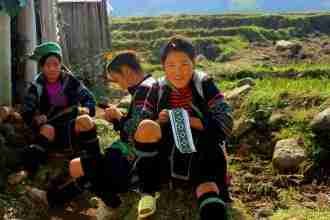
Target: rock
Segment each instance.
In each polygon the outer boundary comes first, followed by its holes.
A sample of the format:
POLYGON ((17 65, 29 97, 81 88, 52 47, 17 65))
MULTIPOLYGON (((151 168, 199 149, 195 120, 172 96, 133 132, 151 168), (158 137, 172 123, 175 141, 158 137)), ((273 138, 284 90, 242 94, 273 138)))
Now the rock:
POLYGON ((303 207, 305 207, 310 209, 314 209, 318 208, 318 206, 315 202, 304 202, 302 203, 303 207))
POLYGON ((215 44, 211 42, 200 42, 200 43, 196 45, 196 50, 198 54, 203 54, 206 58, 210 60, 214 60, 220 55, 221 51, 221 49, 215 44))
POLYGON ((202 54, 200 54, 196 56, 196 61, 197 63, 202 62, 207 60, 207 58, 202 54))
POLYGON ((318 114, 314 117, 310 124, 311 129, 312 127, 313 132, 318 133, 325 133, 330 132, 330 108, 328 108, 318 114))
POLYGON ((244 78, 238 81, 237 84, 238 87, 244 86, 246 85, 255 86, 255 84, 256 84, 254 79, 250 77, 245 77, 247 78, 244 78))
POLYGON ((269 127, 270 125, 271 130, 277 130, 285 126, 289 120, 289 116, 285 114, 281 113, 273 113, 270 117, 268 121, 269 127))
POLYGON ((3 121, 7 120, 11 112, 11 111, 10 107, 5 106, 1 106, 0 109, 0 120, 3 121))
POLYGON ((321 51, 325 54, 330 55, 330 43, 326 42, 328 43, 324 43, 322 46, 322 50, 321 51))
POLYGON ((9 122, 14 124, 17 125, 22 125, 23 127, 24 122, 23 117, 17 112, 13 112, 9 115, 8 120, 9 122))
POLYGON ((25 179, 28 177, 28 173, 26 171, 22 170, 23 171, 20 171, 16 173, 14 173, 8 176, 8 183, 12 185, 16 185, 20 183, 25 179))
POLYGON ((281 40, 276 43, 276 50, 280 52, 282 52, 289 51, 285 54, 288 58, 292 59, 295 58, 302 59, 306 58, 306 56, 303 50, 303 49, 302 45, 296 42, 287 41, 281 40))
POLYGON ((251 155, 250 151, 252 150, 252 146, 248 144, 244 143, 240 143, 238 146, 238 148, 235 155, 236 159, 244 160, 242 159, 247 158, 251 155))
POLYGON ((296 42, 294 42, 283 40, 279 40, 281 41, 277 41, 275 46, 277 51, 283 51, 288 50, 298 52, 302 49, 302 45, 296 42))
POLYGON ((301 163, 306 160, 306 155, 305 151, 301 146, 299 143, 298 139, 293 138, 289 139, 281 140, 276 143, 273 155, 272 164, 273 162, 273 167, 280 173, 289 173, 296 172, 298 169, 301 163))
POLYGON ((105 205, 101 205, 97 208, 96 213, 96 219, 99 220, 116 220, 120 219, 119 213, 117 209, 113 209, 105 205))
POLYGON ((117 107, 120 108, 124 108, 128 109, 132 100, 132 98, 129 94, 128 96, 123 97, 117 107))
POLYGON ((265 123, 270 117, 271 113, 272 113, 270 108, 267 108, 263 109, 259 109, 254 112, 254 119, 256 122, 265 123))
POLYGON ((251 183, 255 178, 256 177, 252 174, 248 172, 249 173, 244 174, 243 179, 245 184, 246 183, 251 183))
POLYGON ((269 217, 273 215, 273 210, 269 208, 262 208, 258 210, 257 209, 256 218, 256 219, 265 218, 269 217))
POLYGON ((253 128, 254 124, 252 120, 242 118, 237 121, 234 122, 233 132, 233 136, 237 138, 239 138, 243 135, 249 131, 253 128))
POLYGON ((97 197, 93 197, 89 199, 89 203, 92 208, 98 208, 99 207, 101 202, 99 198, 97 197))
POLYGON ((240 97, 241 96, 245 95, 250 91, 252 87, 249 85, 246 85, 236 88, 233 90, 226 93, 225 94, 225 98, 229 100, 232 99, 236 99, 240 97))
POLYGON ((43 206, 48 208, 47 192, 34 187, 27 186, 25 187, 26 193, 26 195, 30 198, 35 202, 42 205, 43 206))

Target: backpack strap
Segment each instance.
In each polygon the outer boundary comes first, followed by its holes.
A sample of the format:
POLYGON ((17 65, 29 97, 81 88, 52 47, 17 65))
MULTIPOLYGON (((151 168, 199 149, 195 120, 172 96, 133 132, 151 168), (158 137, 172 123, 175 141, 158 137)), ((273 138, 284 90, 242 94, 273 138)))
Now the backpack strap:
POLYGON ((205 97, 204 94, 203 85, 203 81, 206 79, 207 75, 205 72, 199 71, 195 71, 193 75, 193 82, 196 89, 199 95, 203 98, 205 97))

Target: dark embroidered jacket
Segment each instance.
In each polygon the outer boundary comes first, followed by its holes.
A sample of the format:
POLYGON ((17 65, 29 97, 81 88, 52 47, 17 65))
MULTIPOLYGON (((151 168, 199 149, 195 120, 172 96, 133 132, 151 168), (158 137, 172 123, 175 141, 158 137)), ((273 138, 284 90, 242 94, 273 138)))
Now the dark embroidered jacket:
MULTIPOLYGON (((92 93, 86 88, 82 82, 81 82, 71 74, 66 72, 62 72, 60 78, 60 82, 62 85, 62 93, 67 97, 68 105, 62 108, 52 106, 49 101, 46 88, 46 81, 43 74, 39 74, 36 78, 31 84, 24 99, 22 111, 22 115, 25 121, 28 125, 32 125, 32 120, 36 113, 43 114, 47 115, 49 119, 50 118, 61 111, 65 108, 72 107, 76 107, 80 106, 88 108, 91 116, 95 116, 95 110, 96 102, 94 97, 92 93)), ((77 111, 73 114, 71 119, 77 116, 77 111)))

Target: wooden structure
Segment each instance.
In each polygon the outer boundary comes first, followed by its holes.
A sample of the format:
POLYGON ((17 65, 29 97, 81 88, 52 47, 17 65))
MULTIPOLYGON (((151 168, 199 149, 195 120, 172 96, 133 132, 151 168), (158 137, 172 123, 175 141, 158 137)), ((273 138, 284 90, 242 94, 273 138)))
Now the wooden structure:
POLYGON ((24 95, 26 86, 32 81, 37 72, 37 63, 28 59, 26 55, 31 54, 37 44, 47 41, 55 41, 60 42, 63 48, 64 60, 65 64, 77 64, 86 58, 91 57, 110 47, 110 38, 107 8, 107 0, 0 0, 0 96, 0 105, 10 105, 21 101, 24 95))
POLYGON ((11 92, 12 94, 11 75, 11 51, 10 44, 11 46, 10 24, 10 15, 8 14, 4 11, 0 11, 0 78, 1 76, 0 85, 0 105, 11 105, 12 103, 12 97, 11 92))
POLYGON ((64 53, 68 57, 66 62, 72 64, 78 64, 83 62, 86 58, 90 58, 106 50, 110 47, 110 42, 109 19, 107 9, 107 0, 58 0, 60 31, 60 40, 64 49, 64 53))

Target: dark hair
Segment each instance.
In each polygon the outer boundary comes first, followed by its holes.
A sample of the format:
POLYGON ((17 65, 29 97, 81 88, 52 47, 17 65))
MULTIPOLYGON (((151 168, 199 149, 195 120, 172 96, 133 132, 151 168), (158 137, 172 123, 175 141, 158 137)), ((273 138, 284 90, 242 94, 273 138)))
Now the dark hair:
POLYGON ((191 41, 186 38, 182 36, 177 35, 177 36, 172 37, 163 47, 161 50, 161 63, 163 64, 165 61, 168 55, 171 51, 179 51, 184 53, 188 55, 191 60, 194 61, 196 54, 195 49, 191 41))
POLYGON ((121 72, 121 67, 123 67, 125 65, 137 72, 142 72, 142 68, 140 62, 140 61, 135 51, 123 51, 116 55, 114 59, 112 60, 110 64, 108 64, 107 69, 108 73, 110 73, 114 71, 117 72, 121 72))
POLYGON ((44 65, 46 61, 50 56, 54 56, 55 57, 61 62, 61 58, 58 54, 52 53, 50 53, 40 58, 39 62, 40 66, 44 66, 44 65))

